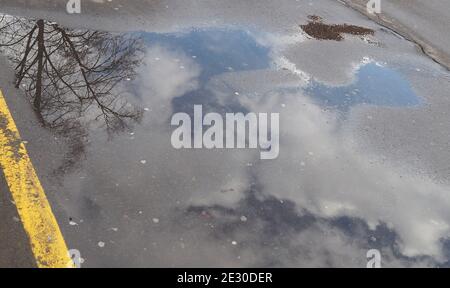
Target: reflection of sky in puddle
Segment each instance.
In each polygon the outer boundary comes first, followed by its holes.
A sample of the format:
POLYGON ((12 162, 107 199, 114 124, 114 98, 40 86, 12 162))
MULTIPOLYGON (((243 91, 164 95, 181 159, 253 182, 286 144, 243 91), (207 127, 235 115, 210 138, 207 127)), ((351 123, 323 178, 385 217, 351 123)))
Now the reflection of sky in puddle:
MULTIPOLYGON (((218 107, 213 94, 204 87, 211 78, 224 73, 264 69, 268 69, 270 65, 271 49, 261 45, 252 37, 250 33, 244 30, 207 29, 205 30, 195 30, 184 33, 161 34, 155 33, 140 33, 148 45, 160 45, 170 50, 183 52, 192 57, 201 68, 201 73, 199 77, 200 85, 199 89, 187 93, 181 97, 174 99, 173 104, 176 111, 188 111, 192 103, 201 103, 223 111, 232 109, 242 111, 242 107, 218 107)), ((304 88, 304 92, 320 104, 324 106, 337 108, 341 110, 347 110, 355 105, 362 104, 396 107, 407 107, 419 105, 421 101, 411 88, 410 84, 398 71, 370 63, 359 68, 356 73, 356 81, 346 86, 330 86, 314 81, 304 88)), ((235 93, 230 86, 228 91, 221 91, 227 93, 235 93)))
MULTIPOLYGON (((186 204, 200 212, 186 215, 193 218, 193 242, 203 244, 202 225, 195 225, 198 213, 203 222, 206 216, 216 228, 213 233, 243 242, 255 238, 264 239, 264 244, 257 242, 247 246, 258 255, 264 250, 271 255, 267 261, 280 260, 280 265, 289 263, 286 259, 312 246, 300 247, 304 243, 316 243, 317 239, 333 241, 327 249, 340 253, 340 239, 354 239, 359 237, 363 247, 367 235, 376 237, 369 240, 370 247, 389 247, 395 243, 395 231, 380 225, 374 231, 364 220, 393 221, 396 225, 409 231, 421 216, 421 206, 413 205, 409 215, 399 212, 396 206, 384 205, 391 200, 390 190, 396 190, 395 199, 407 194, 409 199, 430 207, 422 187, 432 187, 438 193, 444 190, 428 182, 402 176, 397 181, 397 171, 388 167, 367 164, 367 160, 340 142, 333 129, 329 129, 327 113, 315 105, 305 108, 300 103, 288 102, 282 114, 294 122, 284 132, 283 154, 277 162, 253 164, 253 156, 232 150, 233 154, 193 151, 176 153, 168 143, 167 123, 161 124, 154 119, 164 119, 172 113, 171 109, 163 109, 171 104, 174 111, 192 111, 193 104, 203 104, 206 109, 216 112, 239 112, 248 109, 267 109, 258 99, 247 98, 232 87, 233 80, 219 81, 221 85, 214 85, 213 77, 232 72, 270 69, 273 55, 270 47, 261 46, 246 30, 208 29, 180 33, 164 34, 139 32, 132 35, 142 36, 151 53, 152 46, 162 46, 164 51, 155 50, 170 59, 160 59, 160 66, 151 61, 141 71, 137 81, 126 82, 131 86, 136 82, 135 92, 153 111, 147 114, 148 123, 135 126, 131 137, 118 137, 109 142, 103 141, 98 133, 93 134, 85 172, 89 177, 81 178, 74 174, 73 186, 66 189, 77 191, 82 180, 82 195, 87 207, 80 217, 89 217, 91 221, 105 221, 97 216, 89 216, 96 204, 114 219, 114 213, 124 208, 147 210, 142 212, 158 216, 171 232, 170 237, 184 233, 184 228, 170 226, 167 221, 174 206, 173 199, 177 199, 177 206, 186 204), (174 63, 174 59, 181 54, 199 66, 200 72, 187 73, 190 63, 174 63), (272 254, 271 244, 289 251, 289 255, 272 254), (323 237, 323 231, 339 231, 336 237, 323 237), (243 99, 251 102, 247 105, 238 101, 243 99), (235 102, 223 100, 229 95, 235 102), (229 202, 238 206, 228 209, 229 202), (188 89, 198 80, 193 91, 188 89), (299 215, 299 209, 306 210, 305 214, 299 215), (260 193, 269 197, 259 199, 260 193), (319 181, 326 174, 327 181, 319 181), (114 189, 104 183, 115 184, 114 189), (183 88, 176 91, 177 84, 183 88), (302 235, 311 235, 306 240, 302 235)), ((323 106, 329 106, 346 111, 355 105, 366 104, 396 107, 408 107, 422 104, 406 80, 394 70, 368 63, 356 71, 355 81, 347 86, 330 86, 313 81, 306 87, 298 85, 293 90, 299 98, 306 94, 323 106)), ((157 248, 163 261, 167 254, 165 248, 174 253, 172 243, 163 234, 149 228, 148 232, 135 239, 129 237, 132 233, 117 234, 135 247, 153 242, 167 243, 157 248)), ((125 220, 116 226, 142 230, 141 221, 132 226, 125 220)), ((272 85, 270 89, 290 94, 291 90, 272 85)), ((90 233, 90 238, 105 237, 99 229, 90 233)), ((211 252, 216 252, 219 241, 212 243, 208 237, 206 243, 211 245, 211 252)), ((415 235, 401 234, 414 245, 415 235)), ((269 105, 279 105, 275 95, 269 105)), ((205 263, 203 259, 196 261, 189 258, 189 263, 205 263)), ((159 55, 148 54, 153 61, 159 55)), ((121 247, 124 253, 134 249, 121 247)), ((286 87, 293 82, 286 78, 286 87)))
MULTIPOLYGON (((270 56, 270 49, 261 45, 252 37, 250 33, 244 30, 230 29, 205 29, 201 30, 194 30, 184 33, 161 34, 157 33, 140 33, 148 46, 158 45, 175 52, 182 52, 190 57, 200 66, 201 70, 199 77, 199 87, 197 90, 188 92, 181 96, 173 99, 173 107, 174 111, 184 111, 189 113, 192 109, 192 104, 201 104, 207 109, 209 107, 217 112, 234 111, 246 112, 239 104, 234 105, 229 103, 226 107, 219 105, 212 92, 205 87, 211 79, 215 76, 227 73, 265 69, 269 68, 270 56)), ((233 94, 235 91, 230 87, 226 87, 224 93, 233 94)))
POLYGON ((177 33, 169 34, 143 33, 142 35, 148 45, 156 44, 164 46, 170 49, 179 50, 183 50, 187 55, 191 55, 202 68, 202 72, 200 78, 203 82, 216 75, 228 72, 254 70, 268 68, 269 58, 269 49, 258 44, 247 31, 239 30, 224 30, 213 29, 209 30, 194 30, 188 33, 182 34, 177 33))
POLYGON ((341 86, 335 87, 316 82, 311 83, 305 90, 307 94, 312 96, 316 101, 325 106, 331 107, 335 107, 342 110, 346 110, 355 105, 362 104, 366 104, 382 106, 399 107, 406 107, 418 105, 421 101, 411 88, 410 83, 401 76, 397 71, 371 63, 361 67, 357 72, 356 81, 347 86, 341 86))

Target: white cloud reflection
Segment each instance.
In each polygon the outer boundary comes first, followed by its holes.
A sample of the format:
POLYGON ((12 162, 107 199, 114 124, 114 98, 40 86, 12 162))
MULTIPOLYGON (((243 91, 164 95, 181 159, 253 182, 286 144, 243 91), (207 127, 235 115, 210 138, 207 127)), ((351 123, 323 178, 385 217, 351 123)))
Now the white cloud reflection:
MULTIPOLYGON (((279 160, 260 161, 258 154, 245 150, 189 150, 177 151, 171 148, 169 120, 173 112, 173 100, 200 87, 199 78, 201 68, 190 55, 161 46, 153 46, 148 49, 145 63, 140 74, 139 89, 143 104, 151 108, 142 125, 136 128, 133 139, 122 137, 106 144, 102 138, 91 143, 95 156, 89 157, 87 167, 90 177, 81 190, 85 197, 93 198, 109 211, 103 211, 107 219, 114 219, 126 227, 127 231, 115 241, 137 244, 131 250, 145 245, 151 251, 154 262, 150 263, 146 256, 132 253, 135 263, 156 266, 253 266, 263 265, 286 266, 365 266, 365 251, 371 248, 367 235, 385 226, 394 236, 393 240, 381 247, 385 266, 423 266, 434 265, 429 258, 407 258, 427 255, 437 261, 446 261, 441 241, 449 236, 450 210, 449 187, 390 163, 381 155, 372 155, 359 145, 358 135, 345 128, 351 120, 344 121, 338 113, 320 106, 300 92, 284 92, 277 88, 290 87, 299 79, 283 69, 224 73, 210 80, 204 87, 220 105, 238 104, 252 112, 280 112, 281 148, 279 160), (258 216, 247 215, 249 222, 239 224, 239 218, 250 209, 245 203, 251 193, 261 202, 275 199, 286 204, 295 204, 295 217, 281 222, 277 220, 278 212, 269 211, 264 221, 258 216), (124 210, 124 204, 130 211, 142 209, 144 214, 161 219, 157 227, 149 227, 141 220, 132 221, 117 219, 117 213, 124 210), (361 221, 367 226, 361 233, 350 233, 332 223, 341 217, 361 221), (92 191, 98 184, 101 178, 103 183, 116 182, 119 188, 104 195, 92 191), (298 230, 291 228, 303 222, 305 214, 314 219, 303 229, 298 230), (221 91, 220 86, 240 90, 239 96, 221 91), (272 225, 284 231, 273 234, 266 232, 272 225), (200 213, 185 213, 186 209, 199 209, 200 213), (139 159, 145 159, 148 165, 139 165, 139 159), (112 167, 105 175, 101 167, 112 167), (124 191, 133 191, 132 196, 124 191)), ((130 261, 130 255, 126 253, 120 261, 130 261)))

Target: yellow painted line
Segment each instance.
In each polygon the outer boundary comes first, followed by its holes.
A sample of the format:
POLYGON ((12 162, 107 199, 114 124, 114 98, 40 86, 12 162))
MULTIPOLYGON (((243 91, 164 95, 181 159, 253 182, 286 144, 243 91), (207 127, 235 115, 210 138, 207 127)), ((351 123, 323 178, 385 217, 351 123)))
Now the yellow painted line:
POLYGON ((73 262, 70 258, 66 244, 37 175, 31 161, 24 144, 1 91, 0 92, 0 166, 4 173, 5 177, 25 230, 29 238, 31 244, 31 248, 39 268, 61 268, 74 267, 73 262))

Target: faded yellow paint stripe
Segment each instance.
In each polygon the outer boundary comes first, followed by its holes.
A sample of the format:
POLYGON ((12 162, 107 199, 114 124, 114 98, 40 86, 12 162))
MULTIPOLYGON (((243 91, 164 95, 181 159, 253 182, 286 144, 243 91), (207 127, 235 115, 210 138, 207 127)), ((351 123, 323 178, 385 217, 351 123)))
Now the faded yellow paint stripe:
POLYGON ((31 243, 31 247, 37 263, 37 266, 41 268, 62 268, 73 267, 73 263, 69 255, 66 244, 37 175, 28 154, 24 144, 1 91, 0 92, 0 166, 4 173, 5 177, 25 230, 31 243))

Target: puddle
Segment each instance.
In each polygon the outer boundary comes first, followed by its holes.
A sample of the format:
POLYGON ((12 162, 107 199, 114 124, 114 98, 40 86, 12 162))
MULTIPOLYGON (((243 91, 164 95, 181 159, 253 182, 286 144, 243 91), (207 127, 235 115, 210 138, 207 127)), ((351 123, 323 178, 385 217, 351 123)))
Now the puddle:
MULTIPOLYGON (((141 32, 136 34, 143 39, 148 47, 159 46, 169 51, 191 57, 193 62, 199 67, 200 72, 197 78, 199 88, 188 92, 173 99, 172 105, 175 112, 183 111, 191 114, 193 104, 201 103, 206 109, 214 107, 216 111, 235 111, 246 112, 243 108, 238 105, 229 104, 226 106, 220 105, 218 100, 214 98, 214 94, 207 86, 210 80, 215 76, 227 73, 265 69, 270 68, 270 47, 266 47, 259 44, 248 31, 236 29, 208 29, 194 30, 183 33, 162 34, 141 32)), ((232 95, 236 92, 230 87, 224 87, 222 93, 227 93, 232 95)), ((180 66, 184 69, 188 69, 188 67, 180 66)), ((173 61, 180 61, 178 58, 173 61)))
MULTIPOLYGON (((413 107, 423 103, 402 74, 394 69, 369 63, 355 71, 355 80, 347 86, 331 86, 312 80, 305 86, 292 87, 292 78, 283 83, 284 78, 272 86, 268 74, 284 77, 290 72, 272 71, 245 77, 257 77, 247 96, 233 87, 235 79, 215 77, 227 73, 272 69, 272 48, 261 45, 248 30, 215 28, 167 34, 137 32, 124 34, 66 29, 49 22, 0 17, 0 50, 8 57, 16 71, 15 85, 25 92, 43 125, 75 141, 66 166, 75 165, 82 153, 86 155, 78 169, 69 174, 63 166, 64 189, 59 189, 71 218, 69 226, 78 228, 69 239, 84 248, 93 246, 86 239, 104 240, 94 248, 110 249, 104 232, 113 229, 116 243, 128 243, 110 253, 99 254, 89 249, 89 265, 108 263, 133 266, 140 261, 157 265, 183 263, 169 255, 179 255, 190 265, 204 265, 205 258, 192 259, 192 254, 203 255, 206 248, 217 255, 208 259, 221 259, 235 251, 216 249, 228 245, 234 249, 247 242, 250 255, 260 255, 261 247, 279 247, 284 251, 302 251, 304 243, 317 243, 323 240, 322 225, 328 231, 335 228, 333 235, 344 235, 335 220, 352 210, 348 222, 357 223, 360 218, 364 236, 374 233, 365 220, 380 216, 380 222, 394 220, 399 207, 376 201, 412 195, 420 203, 424 203, 426 193, 419 189, 433 185, 424 180, 406 177, 393 168, 378 164, 368 165, 364 154, 351 150, 340 141, 341 134, 330 128, 334 123, 324 106, 346 111, 357 105, 372 105, 392 107, 413 107), (258 111, 280 110, 285 123, 280 134, 283 152, 278 160, 262 163, 240 149, 230 151, 176 150, 170 144, 171 134, 169 120, 175 111, 192 111, 194 103, 216 112, 245 112, 245 107, 258 111), (291 89, 302 92, 309 98, 299 102, 297 97, 282 97, 291 89), (260 97, 260 82, 271 91, 260 97), (108 138, 105 132, 121 132, 118 137, 108 138), (315 211, 316 215, 299 215, 298 211, 315 211), (192 248, 193 253, 183 253, 184 246, 192 248), (318 105, 303 105, 312 98, 318 105), (310 239, 297 238, 306 232, 310 239), (181 237, 181 243, 171 241, 181 237)), ((343 32, 358 35, 373 34, 364 28, 345 25, 325 25, 316 17, 313 26, 320 32, 317 37, 340 41, 343 32)), ((267 266, 293 258, 301 258, 300 252, 294 257, 267 250, 267 266)), ((251 266, 255 263, 242 263, 238 258, 230 262, 238 266, 251 266)), ((354 248, 359 256, 367 245, 354 248)), ((401 224, 409 215, 398 215, 401 224)), ((447 190, 435 186, 435 191, 447 190)))
POLYGON ((136 76, 136 70, 142 59, 142 46, 139 38, 96 31, 82 31, 62 28, 58 24, 42 20, 28 20, 9 16, 5 16, 0 19, 0 49, 9 59, 16 72, 14 81, 16 88, 20 88, 24 91, 31 102, 35 112, 42 125, 63 133, 72 129, 80 129, 83 124, 98 120, 110 131, 122 130, 128 126, 129 122, 138 122, 142 115, 142 111, 137 107, 125 101, 121 96, 124 84, 136 76))
MULTIPOLYGON (((38 117, 45 126, 65 131, 70 127, 81 127, 83 123, 95 120, 111 131, 126 129, 131 123, 140 121, 143 111, 140 102, 145 96, 136 89, 134 80, 139 77, 139 69, 143 64, 146 52, 152 47, 158 46, 172 52, 185 55, 200 68, 197 76, 198 87, 172 99, 172 104, 175 111, 189 110, 193 103, 200 103, 223 111, 232 110, 245 112, 238 104, 228 103, 222 106, 207 86, 213 77, 221 74, 270 68, 271 56, 271 48, 260 45, 248 31, 236 29, 206 29, 167 34, 139 32, 123 34, 93 31, 80 31, 63 28, 52 22, 27 20, 5 16, 2 20, 2 49, 16 68, 16 85, 26 92, 37 113, 38 117), (14 25, 17 21, 22 22, 20 26, 14 25)), ((371 63, 361 67, 356 73, 356 81, 350 85, 341 87, 328 86, 313 80, 305 89, 306 93, 322 105, 345 110, 354 105, 365 104, 384 106, 405 107, 417 105, 421 102, 408 83, 397 71, 371 63)), ((345 25, 325 25, 319 16, 310 16, 311 22, 302 28, 307 30, 313 26, 318 28, 316 37, 341 39, 340 33, 348 33, 360 35, 373 34, 373 30, 345 25)), ((233 88, 224 86, 221 93, 235 94, 233 88)), ((180 69, 191 69, 180 64, 180 69)))
MULTIPOLYGON (((16 73, 15 86, 25 92, 41 124, 70 140, 69 160, 61 168, 62 174, 75 164, 85 151, 85 146, 94 133, 105 130, 110 134, 133 129, 143 118, 145 111, 149 111, 146 101, 149 97, 157 98, 161 96, 151 94, 154 87, 148 87, 147 72, 144 65, 162 65, 162 70, 174 66, 175 70, 169 71, 166 77, 150 84, 171 91, 176 88, 180 70, 185 71, 185 75, 192 74, 198 84, 196 89, 189 89, 176 97, 170 96, 172 111, 191 111, 194 104, 201 104, 217 111, 245 111, 240 105, 231 103, 221 104, 207 85, 213 77, 225 73, 265 69, 270 67, 270 48, 260 45, 247 30, 239 29, 205 29, 167 34, 141 32, 119 33, 74 29, 68 29, 55 23, 43 20, 32 20, 4 15, 0 19, 0 51, 8 57, 16 73), (159 60, 156 55, 150 55, 155 47, 159 47, 174 58, 159 62, 146 63, 149 57, 159 60), (176 59, 177 55, 188 59, 191 65, 183 64, 181 59, 176 59), (199 70, 198 74, 192 70, 199 70)), ((233 88, 224 86, 221 92, 234 95, 233 88)))
POLYGON ((247 71, 268 68, 270 59, 269 57, 270 49, 258 44, 248 31, 233 29, 206 29, 204 30, 195 30, 184 33, 163 34, 151 33, 138 33, 145 41, 147 45, 161 45, 172 50, 181 50, 186 54, 194 58, 196 63, 200 65, 202 70, 200 77, 201 81, 205 82, 214 76, 224 73, 238 71, 247 71))
MULTIPOLYGON (((205 86, 212 77, 225 73, 269 68, 270 49, 258 44, 248 31, 236 29, 216 29, 194 30, 184 33, 163 34, 139 32, 122 34, 94 31, 66 29, 55 23, 42 20, 30 20, 8 16, 1 17, 1 49, 8 57, 16 71, 15 86, 25 91, 32 104, 41 123, 45 126, 57 130, 66 131, 71 128, 95 121, 100 122, 110 131, 122 130, 134 122, 138 122, 143 114, 140 106, 129 99, 143 99, 133 85, 143 64, 146 53, 152 46, 159 46, 166 50, 187 55, 200 67, 199 88, 179 97, 174 102, 175 107, 183 106, 186 100, 208 102, 209 93, 205 90, 205 86)), ((180 63, 180 69, 189 69, 180 63)))
POLYGON ((398 72, 394 69, 383 67, 374 63, 369 63, 359 68, 356 74, 356 79, 352 84, 345 86, 330 86, 314 81, 305 89, 306 93, 319 103, 324 106, 336 108, 340 110, 347 110, 353 106, 363 104, 394 107, 408 107, 420 105, 422 101, 411 88, 411 84, 398 72))

